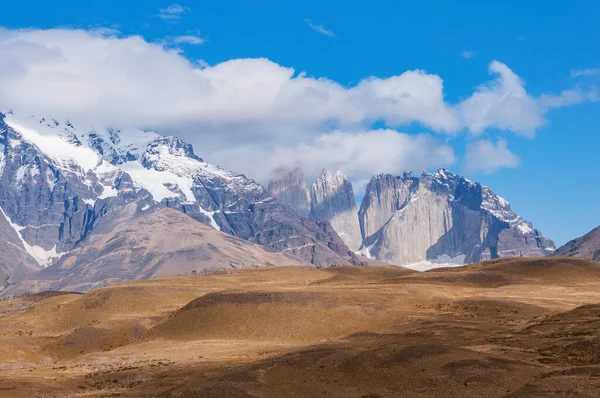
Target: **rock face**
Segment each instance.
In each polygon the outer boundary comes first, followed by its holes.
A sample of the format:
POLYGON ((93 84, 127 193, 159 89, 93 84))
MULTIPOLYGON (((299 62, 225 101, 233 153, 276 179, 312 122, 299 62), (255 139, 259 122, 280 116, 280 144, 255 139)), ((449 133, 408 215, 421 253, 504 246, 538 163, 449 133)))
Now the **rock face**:
POLYGON ((597 227, 585 235, 576 239, 570 241, 556 250, 553 254, 555 256, 559 256, 580 257, 590 259, 596 261, 600 261, 600 227, 597 227))
POLYGON ((441 168, 434 174, 424 173, 418 178, 408 172, 401 176, 379 175, 373 178, 368 185, 359 213, 360 226, 363 239, 363 247, 359 253, 378 260, 399 265, 413 264, 422 262, 464 264, 502 257, 519 256, 527 257, 548 255, 554 251, 554 243, 544 237, 527 222, 513 212, 508 202, 494 194, 488 187, 470 181, 441 168))
POLYGON ((351 250, 356 251, 360 248, 362 241, 358 219, 356 202, 352 185, 346 178, 344 174, 339 171, 333 174, 324 168, 317 180, 311 186, 310 194, 311 202, 311 217, 317 221, 327 220, 342 239, 351 250))
POLYGON ((180 212, 143 200, 131 202, 109 212, 101 219, 85 241, 66 254, 56 263, 24 281, 6 289, 5 295, 14 295, 45 290, 64 290, 84 292, 94 288, 128 281, 195 273, 201 274, 225 271, 238 268, 264 267, 270 265, 309 265, 292 256, 268 250, 264 247, 217 231, 198 222, 180 212))
POLYGON ((306 186, 304 175, 298 165, 293 169, 284 168, 280 168, 274 171, 273 176, 268 185, 268 191, 269 195, 281 203, 288 205, 298 213, 305 217, 310 216, 310 197, 309 192, 306 186))
POLYGON ((17 283, 40 270, 40 266, 25 249, 16 230, 10 224, 6 217, 2 213, 0 216, 0 253, 3 253, 0 257, 0 295, 5 286, 17 283))
POLYGON ((0 259, 0 289, 55 263, 83 243, 106 214, 132 202, 142 200, 178 210, 205 225, 237 237, 298 256, 318 266, 343 265, 358 261, 328 224, 305 218, 293 211, 290 206, 273 200, 262 186, 240 174, 233 173, 205 162, 195 154, 192 146, 174 137, 165 137, 151 131, 106 128, 98 129, 42 117, 27 117, 0 114, 0 210, 0 236, 6 237, 2 244, 11 256, 0 259))

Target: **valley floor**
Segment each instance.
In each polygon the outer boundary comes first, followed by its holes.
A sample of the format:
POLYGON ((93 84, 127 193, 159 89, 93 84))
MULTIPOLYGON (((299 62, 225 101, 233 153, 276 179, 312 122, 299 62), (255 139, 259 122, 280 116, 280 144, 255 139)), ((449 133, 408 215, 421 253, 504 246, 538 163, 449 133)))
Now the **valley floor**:
POLYGON ((546 396, 599 397, 600 391, 600 263, 566 258, 497 260, 469 266, 419 273, 395 267, 348 267, 324 269, 284 267, 237 271, 228 275, 175 277, 117 285, 83 294, 47 293, 0 301, 0 397, 132 396, 151 397, 516 397, 546 396))

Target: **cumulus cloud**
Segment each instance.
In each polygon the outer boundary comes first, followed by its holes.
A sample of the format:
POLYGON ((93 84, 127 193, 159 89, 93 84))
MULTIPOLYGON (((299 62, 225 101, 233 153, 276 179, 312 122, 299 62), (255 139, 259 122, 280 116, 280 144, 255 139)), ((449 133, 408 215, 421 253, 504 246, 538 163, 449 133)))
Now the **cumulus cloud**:
POLYGON ((494 60, 489 67, 490 73, 498 75, 495 80, 479 87, 471 97, 459 104, 460 112, 464 123, 474 134, 480 134, 488 127, 508 130, 530 136, 534 135, 537 128, 544 124, 545 111, 538 101, 527 93, 522 80, 504 64, 494 60))
MULTIPOLYGON (((478 87, 471 96, 454 103, 446 101, 442 77, 422 70, 407 71, 387 78, 367 77, 350 87, 329 79, 314 77, 265 59, 234 59, 214 65, 189 61, 177 50, 160 43, 151 43, 139 36, 119 36, 106 32, 62 29, 42 30, 0 30, 0 109, 12 109, 18 112, 79 120, 95 125, 132 126, 176 134, 193 143, 201 155, 236 170, 263 173, 250 155, 240 159, 228 159, 219 155, 233 149, 241 151, 251 148, 272 158, 267 163, 302 154, 306 159, 314 159, 315 167, 322 167, 314 156, 325 159, 332 150, 331 141, 350 152, 352 143, 361 143, 363 152, 370 156, 372 173, 423 167, 421 158, 395 153, 382 163, 374 148, 385 153, 389 146, 409 147, 436 166, 449 162, 448 147, 443 151, 433 138, 415 138, 388 130, 366 133, 341 133, 346 132, 368 132, 375 122, 394 130, 415 123, 427 130, 452 136, 466 130, 479 135, 489 128, 497 128, 531 136, 544 122, 548 109, 593 99, 592 92, 578 90, 535 97, 526 92, 523 82, 508 66, 496 61, 489 66, 494 79, 478 87)), ((369 161, 357 155, 354 162, 331 157, 358 176, 369 161)), ((179 16, 177 7, 169 12, 179 16)))
POLYGON ((116 37, 78 30, 36 30, 8 31, 0 31, 0 51, 4 63, 0 68, 0 106, 31 109, 38 112, 100 118, 109 123, 164 125, 183 122, 197 122, 213 125, 243 125, 261 129, 289 126, 293 129, 312 129, 325 125, 340 127, 363 127, 381 119, 391 127, 416 122, 437 131, 457 132, 461 127, 454 107, 444 101, 443 82, 439 76, 420 71, 409 71, 385 79, 368 78, 349 88, 331 80, 311 77, 265 59, 235 59, 202 69, 177 52, 156 43, 149 43, 139 36, 116 37))
POLYGON ((497 61, 491 63, 490 70, 497 78, 476 89, 473 95, 453 105, 445 100, 442 79, 437 75, 420 70, 406 72, 386 78, 367 77, 355 85, 347 87, 328 79, 311 77, 265 59, 235 59, 212 66, 202 68, 186 59, 183 55, 160 44, 149 43, 139 36, 120 37, 103 35, 98 32, 56 29, 52 30, 36 30, 0 31, 0 53, 4 62, 0 69, 0 105, 17 108, 21 107, 45 112, 99 117, 110 123, 170 125, 176 122, 198 122, 211 125, 251 125, 255 128, 267 129, 271 127, 290 126, 294 129, 314 129, 326 125, 344 129, 369 126, 373 122, 383 121, 388 127, 397 127, 416 122, 437 132, 457 133, 466 128, 476 135, 491 127, 532 135, 537 127, 543 124, 549 101, 533 97, 527 93, 520 78, 505 65, 497 61))
POLYGON ((228 146, 210 153, 216 163, 228 163, 241 170, 248 164, 247 159, 252 159, 256 164, 253 168, 255 178, 261 181, 267 180, 272 170, 280 166, 292 167, 299 163, 303 168, 308 180, 315 178, 323 167, 333 170, 341 170, 348 174, 354 181, 366 181, 375 173, 397 173, 410 170, 415 171, 453 165, 456 160, 451 146, 427 134, 411 135, 388 129, 374 130, 353 132, 339 131, 319 135, 305 142, 287 146, 280 145, 270 146, 259 145, 228 148, 228 146))
POLYGON ((323 35, 330 37, 335 37, 335 33, 330 30, 328 30, 321 25, 313 24, 311 20, 309 19, 304 19, 305 23, 312 29, 317 32, 323 35))
POLYGON ((598 95, 595 87, 585 91, 578 87, 555 94, 545 93, 538 97, 534 97, 526 92, 522 79, 518 76, 506 65, 494 60, 489 67, 490 74, 496 74, 496 79, 477 88, 473 95, 459 104, 460 114, 466 127, 474 134, 481 134, 485 129, 494 128, 510 131, 530 137, 534 136, 537 129, 546 123, 545 116, 550 109, 574 105, 586 101, 598 101, 598 95))
POLYGON ((479 171, 488 174, 492 173, 498 169, 503 167, 510 168, 516 168, 519 164, 519 157, 510 151, 505 140, 500 139, 495 142, 488 140, 479 140, 468 144, 466 150, 463 166, 466 171, 471 172, 479 171))
POLYGON ((474 51, 466 50, 461 52, 461 56, 466 59, 470 59, 474 57, 476 54, 476 52, 474 51))
POLYGON ((161 19, 169 22, 176 23, 183 18, 184 13, 190 10, 190 8, 182 6, 178 4, 172 4, 166 8, 161 8, 156 16, 161 19))

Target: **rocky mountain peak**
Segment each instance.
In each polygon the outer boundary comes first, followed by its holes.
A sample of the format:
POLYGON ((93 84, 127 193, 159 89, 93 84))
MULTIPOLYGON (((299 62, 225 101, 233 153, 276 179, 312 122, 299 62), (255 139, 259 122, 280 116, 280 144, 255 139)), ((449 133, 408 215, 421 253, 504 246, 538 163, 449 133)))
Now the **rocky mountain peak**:
POLYGON ((340 170, 335 173, 331 173, 325 168, 317 179, 311 186, 310 196, 311 198, 311 217, 318 221, 325 220, 329 221, 332 226, 350 249, 355 251, 359 249, 362 241, 359 228, 356 204, 353 188, 351 183, 340 170))
POLYGON ((299 165, 291 168, 285 167, 281 167, 275 170, 271 179, 269 182, 267 190, 270 196, 282 203, 290 206, 300 214, 306 217, 310 216, 310 195, 305 182, 304 175, 299 165))
POLYGON ((317 220, 328 220, 337 213, 356 209, 356 204, 352 185, 341 171, 332 174, 326 169, 323 170, 311 187, 310 195, 311 199, 311 216, 317 220))
POLYGON ((147 146, 146 150, 146 154, 159 154, 165 152, 165 151, 174 156, 178 156, 190 158, 202 162, 203 160, 195 154, 192 145, 187 143, 176 137, 172 136, 166 136, 164 137, 159 137, 150 142, 147 146))
POLYGON ((327 168, 323 168, 320 174, 316 180, 313 184, 325 183, 332 187, 338 187, 346 183, 347 179, 343 172, 339 171, 339 170, 332 174, 327 168))
POLYGON ((507 256, 526 256, 547 255, 554 250, 554 242, 545 238, 528 222, 513 212, 509 203, 485 186, 468 180, 445 169, 440 169, 433 173, 424 172, 417 178, 407 172, 398 177, 387 175, 375 176, 368 184, 359 214, 364 247, 363 254, 385 261, 401 265, 423 262, 455 262, 460 264, 507 256))
POLYGON ((158 137, 147 144, 145 151, 141 158, 142 165, 146 168, 153 168, 159 171, 164 171, 173 167, 175 162, 179 162, 187 160, 191 160, 197 162, 203 162, 203 160, 195 154, 192 145, 172 136, 158 137))

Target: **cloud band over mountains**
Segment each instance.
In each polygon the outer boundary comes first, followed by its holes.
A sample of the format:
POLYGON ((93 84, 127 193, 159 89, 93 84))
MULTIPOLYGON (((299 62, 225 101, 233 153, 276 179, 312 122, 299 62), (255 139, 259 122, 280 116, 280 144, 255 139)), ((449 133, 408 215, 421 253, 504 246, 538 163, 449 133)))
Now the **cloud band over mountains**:
MULTIPOLYGON (((469 97, 454 103, 445 100, 442 77, 422 70, 407 71, 387 78, 366 77, 357 84, 348 87, 329 79, 314 77, 265 59, 234 59, 212 66, 200 66, 190 61, 179 51, 146 40, 140 36, 123 36, 98 30, 93 31, 62 29, 40 30, 0 30, 0 109, 48 115, 57 118, 76 118, 91 124, 140 127, 180 133, 195 145, 200 155, 262 179, 268 170, 254 164, 228 160, 231 153, 255 149, 272 160, 304 157, 323 152, 320 167, 329 163, 350 164, 353 145, 386 149, 385 156, 373 155, 368 173, 383 171, 392 160, 394 168, 434 167, 454 162, 455 158, 447 140, 463 131, 477 137, 489 129, 498 129, 530 137, 546 122, 546 114, 550 109, 597 99, 597 93, 576 88, 557 94, 545 94, 536 98, 526 91, 522 79, 503 63, 494 60, 489 66, 491 80, 476 88, 469 97), (414 136, 393 131, 414 123, 437 135, 414 136), (429 161, 417 161, 406 155, 408 150, 431 155, 429 161), (386 130, 372 130, 375 123, 386 125, 386 130), (332 141, 337 144, 326 150, 321 149, 332 141)), ((369 162, 362 159, 357 164, 365 164, 364 169, 355 165, 353 171, 347 170, 355 180, 366 176, 369 162)))

